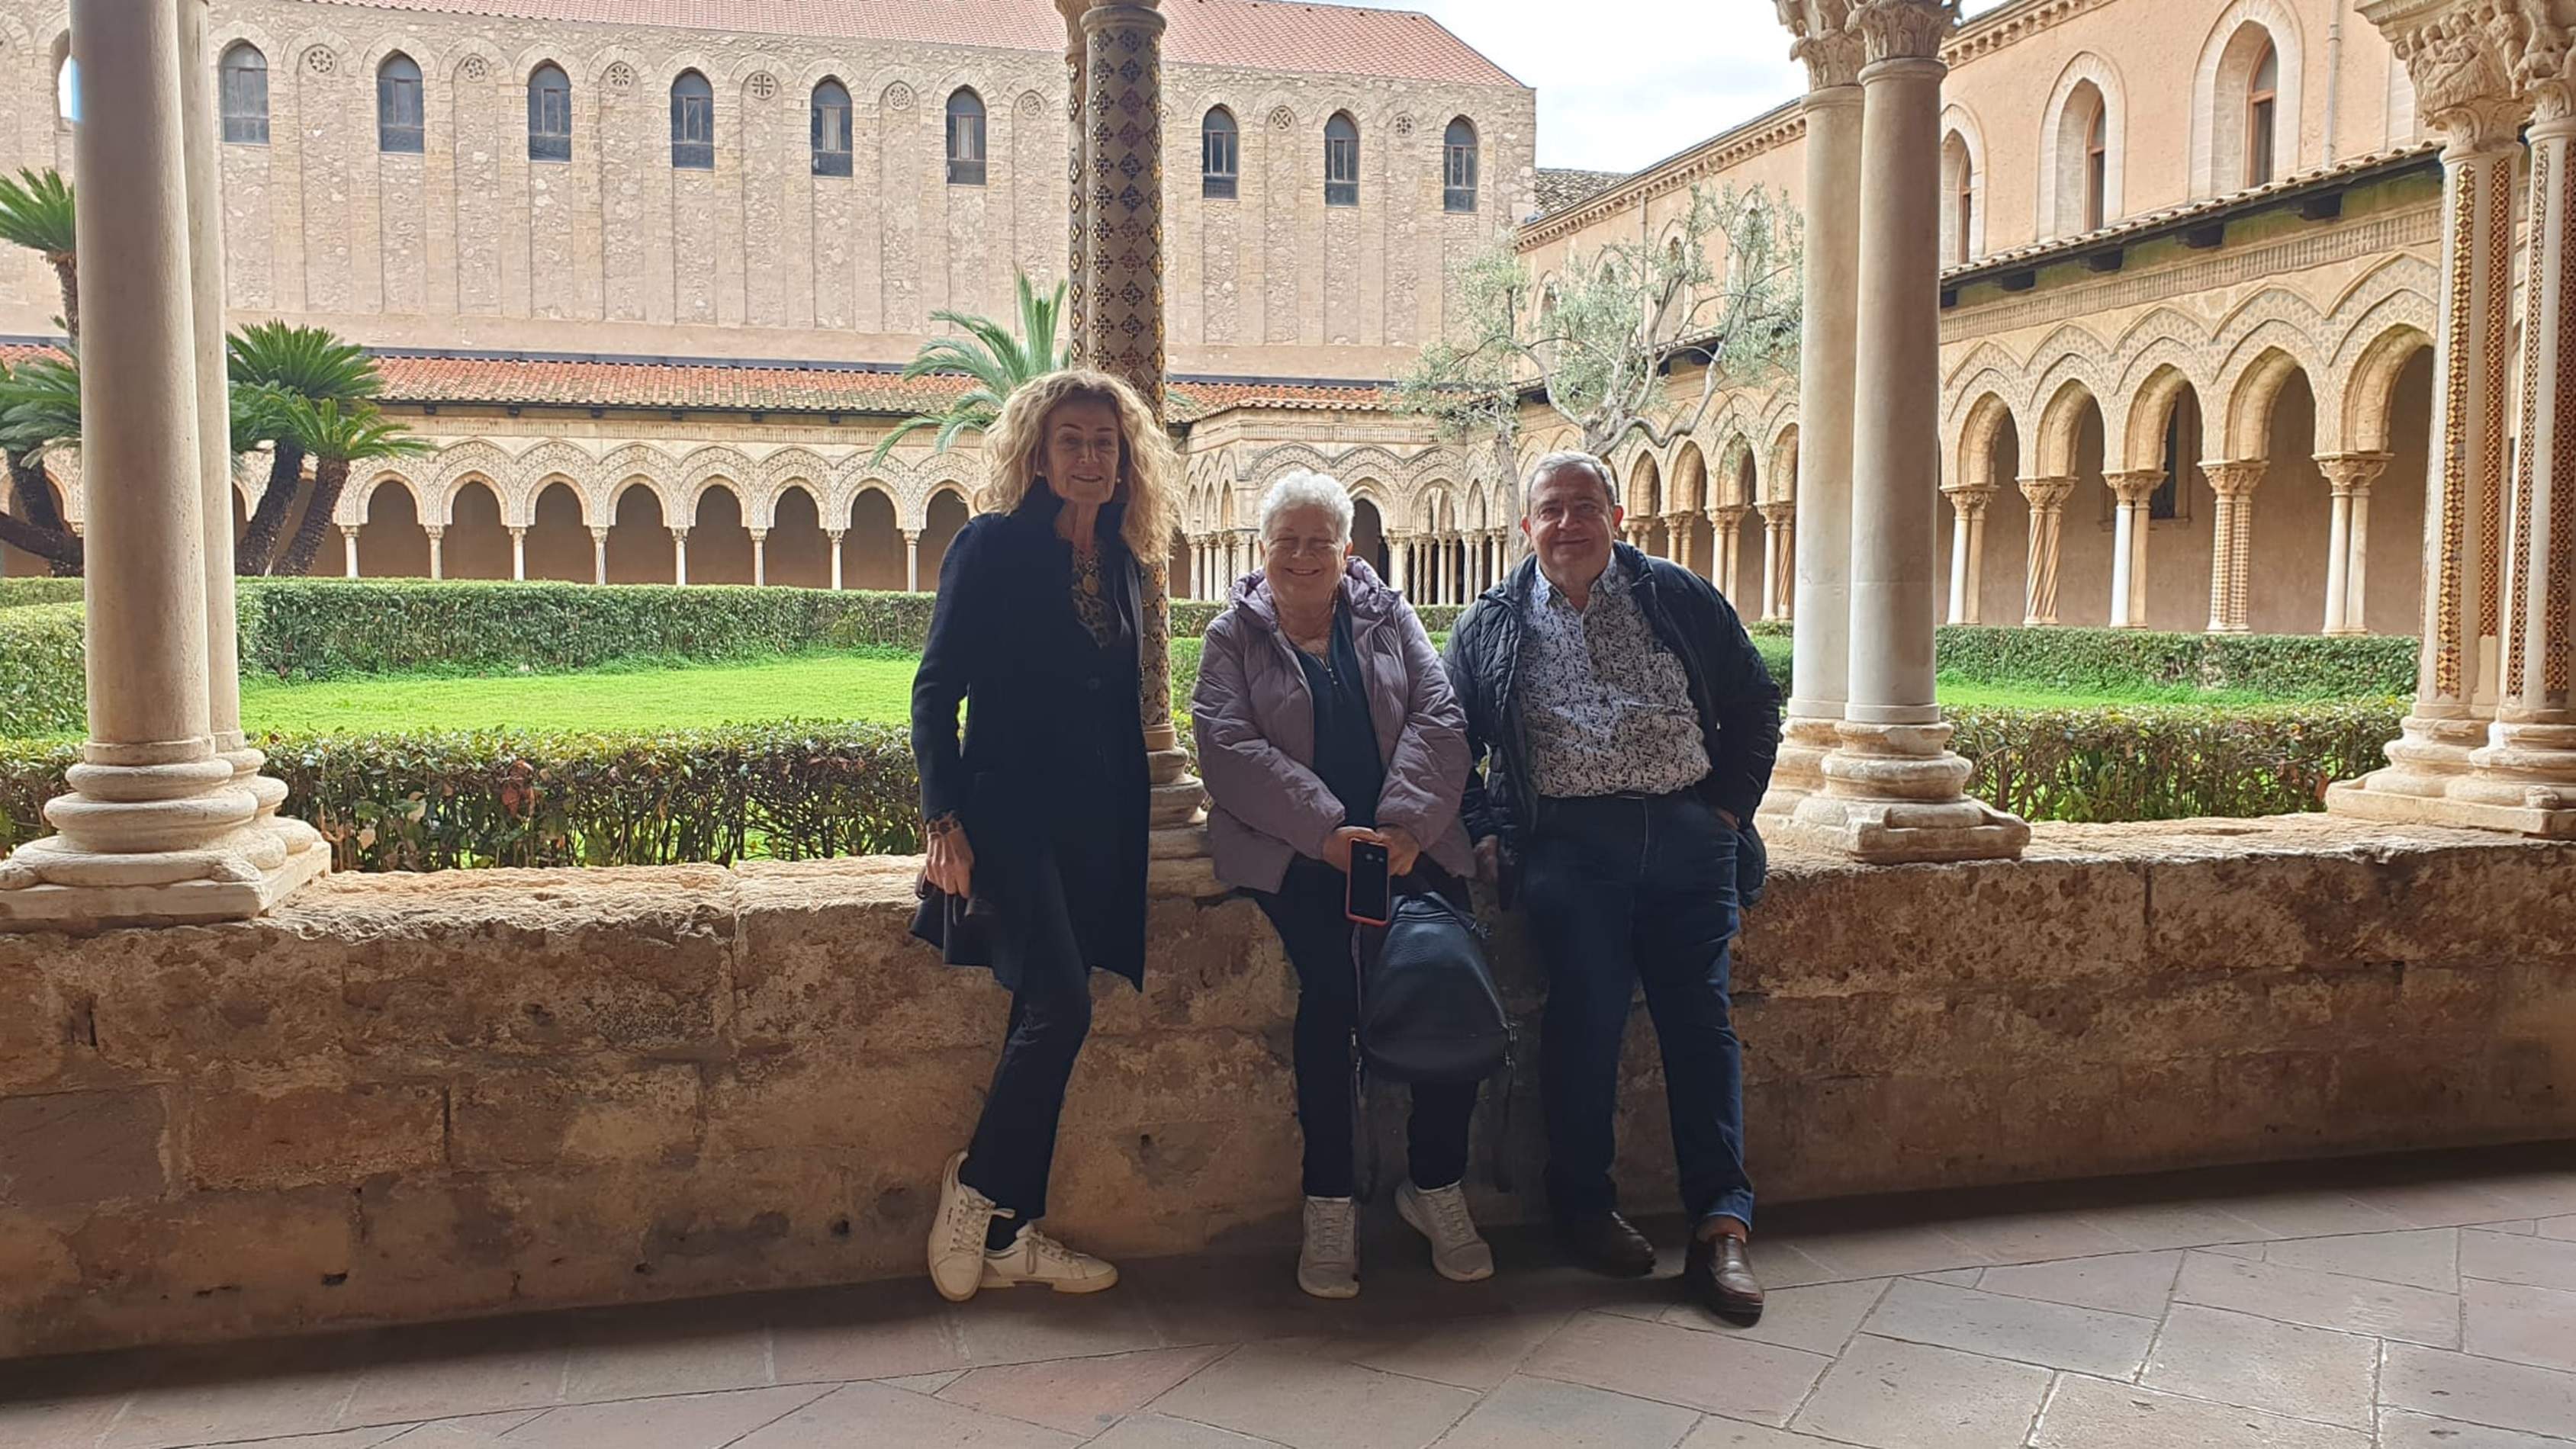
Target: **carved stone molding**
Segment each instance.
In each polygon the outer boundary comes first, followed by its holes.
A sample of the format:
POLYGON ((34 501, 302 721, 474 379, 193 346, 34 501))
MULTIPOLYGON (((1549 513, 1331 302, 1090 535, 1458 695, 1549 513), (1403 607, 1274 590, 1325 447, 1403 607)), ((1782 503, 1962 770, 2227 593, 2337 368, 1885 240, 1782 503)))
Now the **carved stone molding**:
POLYGON ((2391 462, 2392 454, 2372 452, 2317 455, 2314 459, 2333 496, 2343 497, 2365 495, 2391 462))
POLYGON ((2416 87, 2419 113, 2455 147, 2477 150, 2509 144, 2531 109, 2531 97, 2521 75, 2533 52, 2534 23, 2524 6, 2539 7, 2541 0, 2384 0, 2363 7, 2364 15, 2380 28, 2416 87))

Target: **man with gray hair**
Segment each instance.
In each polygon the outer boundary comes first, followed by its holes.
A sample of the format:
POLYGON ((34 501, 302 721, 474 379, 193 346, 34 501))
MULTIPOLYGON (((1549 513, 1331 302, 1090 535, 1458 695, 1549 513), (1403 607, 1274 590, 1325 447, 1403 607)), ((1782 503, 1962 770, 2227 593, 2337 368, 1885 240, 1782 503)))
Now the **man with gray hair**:
POLYGON ((1744 1165, 1741 1050, 1731 1024, 1729 951, 1745 889, 1758 889, 1761 846, 1749 823, 1769 780, 1779 737, 1779 691, 1732 607, 1705 578, 1615 541, 1621 517, 1609 468, 1590 453, 1556 452, 1531 467, 1521 525, 1533 555, 1472 605, 1454 630, 1445 665, 1467 718, 1470 777, 1462 804, 1482 874, 1499 882, 1505 906, 1520 898, 1548 970, 1542 1057, 1550 1209, 1567 1252, 1602 1272, 1641 1277, 1655 1267, 1654 1247, 1620 1216, 1611 1174, 1619 1055, 1633 995, 1641 980, 1660 1043, 1683 1208, 1694 1229, 1684 1269, 1686 1291, 1724 1319, 1750 1323, 1764 1304, 1747 1252, 1754 1194, 1744 1165))

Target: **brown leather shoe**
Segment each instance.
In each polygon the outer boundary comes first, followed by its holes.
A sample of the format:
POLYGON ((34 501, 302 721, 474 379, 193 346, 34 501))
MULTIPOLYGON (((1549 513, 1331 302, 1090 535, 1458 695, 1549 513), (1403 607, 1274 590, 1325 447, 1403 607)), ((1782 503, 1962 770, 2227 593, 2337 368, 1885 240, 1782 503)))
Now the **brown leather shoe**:
POLYGON ((1609 1277, 1641 1277, 1652 1273, 1656 1265, 1656 1254, 1652 1244, 1620 1215, 1614 1211, 1561 1221, 1556 1224, 1556 1235, 1563 1251, 1578 1264, 1609 1277))
POLYGON ((1711 1238, 1694 1238, 1689 1247, 1683 1276, 1687 1291, 1708 1311, 1729 1322, 1750 1326, 1759 1320, 1764 1306, 1764 1294, 1750 1267, 1747 1246, 1744 1240, 1723 1232, 1711 1238))

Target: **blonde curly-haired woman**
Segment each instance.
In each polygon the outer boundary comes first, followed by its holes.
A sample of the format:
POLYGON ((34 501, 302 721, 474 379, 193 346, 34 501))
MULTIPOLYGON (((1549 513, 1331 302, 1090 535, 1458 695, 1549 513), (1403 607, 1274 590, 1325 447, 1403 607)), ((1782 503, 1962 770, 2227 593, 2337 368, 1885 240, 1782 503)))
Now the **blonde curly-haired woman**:
POLYGON ((1103 373, 1068 369, 1031 381, 1011 396, 985 442, 992 470, 979 513, 946 552, 930 631, 913 690, 912 728, 926 829, 925 904, 914 928, 953 964, 987 966, 1013 995, 1007 1035, 976 1133, 945 1171, 927 1255, 935 1287, 954 1302, 985 1288, 1032 1284, 1089 1293, 1115 1285, 1117 1269, 1038 1232, 1067 1082, 1090 1025, 1090 972, 1107 969, 1142 987, 1149 790, 1140 701, 1147 673, 1140 652, 1145 578, 1171 532, 1175 461, 1165 433, 1134 389, 1103 373), (969 706, 961 742, 959 703, 969 706))

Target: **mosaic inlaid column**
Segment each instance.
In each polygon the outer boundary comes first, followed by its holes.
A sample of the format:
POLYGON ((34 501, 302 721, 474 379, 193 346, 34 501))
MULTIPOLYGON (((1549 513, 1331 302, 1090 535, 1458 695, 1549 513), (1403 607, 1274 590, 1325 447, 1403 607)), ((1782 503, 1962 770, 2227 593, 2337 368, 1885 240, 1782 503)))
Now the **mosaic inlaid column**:
POLYGON ((2519 449, 2507 512, 2511 522, 2504 572, 2501 686, 2488 742, 2469 756, 2470 774, 2449 786, 2449 803, 2462 808, 2461 823, 2555 838, 2576 837, 2576 417, 2576 284, 2570 229, 2576 222, 2576 76, 2576 67, 2562 51, 2557 68, 2534 86, 2537 112, 2527 133, 2530 161, 2519 449))
POLYGON ((1065 180, 1068 191, 1066 308, 1060 332, 1071 366, 1088 366, 1087 284, 1090 238, 1088 210, 1089 176, 1087 157, 1089 91, 1086 72, 1088 42, 1082 28, 1082 18, 1092 0, 1056 0, 1067 28, 1066 71, 1067 158, 1065 180))
POLYGON ((2017 856, 2029 838, 2028 826, 1964 794, 1972 766, 1947 748, 1952 734, 1935 696, 1934 655, 1939 361, 1938 254, 1941 43, 1957 23, 1951 0, 1867 0, 1854 8, 1849 26, 1863 41, 1856 324, 1851 390, 1869 405, 1852 409, 1849 688, 1835 749, 1821 763, 1826 788, 1803 799, 1785 828, 1795 838, 1873 864, 2017 856))
POLYGON ((2266 470, 2266 460, 2206 461, 2200 467, 2210 483, 2215 499, 2210 592, 2211 605, 2207 633, 2249 633, 2249 608, 2253 499, 2266 470))
POLYGON ((2062 476, 2024 477, 2017 484, 2029 507, 2027 543, 2025 627, 2056 625, 2057 621, 2064 510, 2073 493, 2077 479, 2062 476))
MULTIPOLYGON (((1777 0, 1780 18, 1794 36, 1792 55, 1806 66, 1811 88, 1804 101, 1805 243, 1799 405, 1801 425, 1798 493, 1806 509, 1806 541, 1793 578, 1794 610, 1802 622, 1792 641, 1792 684, 1773 781, 1760 809, 1764 819, 1787 819, 1806 796, 1824 790, 1823 759, 1837 746, 1847 695, 1851 617, 1853 368, 1858 306, 1858 237, 1864 112, 1862 40, 1850 30, 1848 0, 1777 0)), ((1718 529, 1719 588, 1732 590, 1739 576, 1739 513, 1731 512, 1718 529)))
POLYGON ((191 0, 80 0, 71 9, 71 52, 94 103, 73 133, 77 173, 120 181, 86 189, 76 222, 87 277, 114 281, 83 287, 83 381, 87 744, 44 814, 56 831, 0 861, 0 926, 150 924, 257 916, 319 866, 312 851, 291 854, 213 733, 204 505, 208 491, 200 318, 211 314, 194 288, 219 280, 193 266, 198 224, 191 207, 189 98, 204 57, 203 4, 191 0))
POLYGON ((1946 622, 1954 625, 1978 623, 1983 549, 1983 530, 1986 511, 1998 489, 1991 482, 1965 485, 1945 485, 1942 491, 1953 507, 1952 552, 1946 622))
POLYGON ((2371 488, 2391 458, 2384 453, 2318 455, 2314 460, 2331 489, 2327 586, 2323 612, 2323 633, 2330 635, 2355 635, 2367 633, 2366 580, 2368 512, 2371 488))
POLYGON ((2147 619, 2146 554, 2153 495, 2166 479, 2162 468, 2113 471, 2104 477, 2115 498, 2115 525, 2109 626, 2116 628, 2145 628, 2147 619))
POLYGON ((2495 653, 2500 640, 2513 197, 2518 130, 2530 107, 2513 78, 2521 59, 2508 28, 2489 24, 2495 17, 2459 0, 2400 0, 2363 7, 2416 83, 2419 113, 2445 141, 2439 313, 2436 326, 2430 466, 2425 485, 2425 574, 2417 689, 2399 738, 2386 746, 2389 767, 2328 789, 2326 807, 2334 812, 2392 821, 2439 821, 2454 816, 2437 802, 2470 770, 2470 753, 2486 743, 2496 695, 2495 653))
POLYGON ((589 530, 594 541, 594 583, 603 586, 608 582, 607 545, 611 529, 603 527, 593 527, 589 530))

